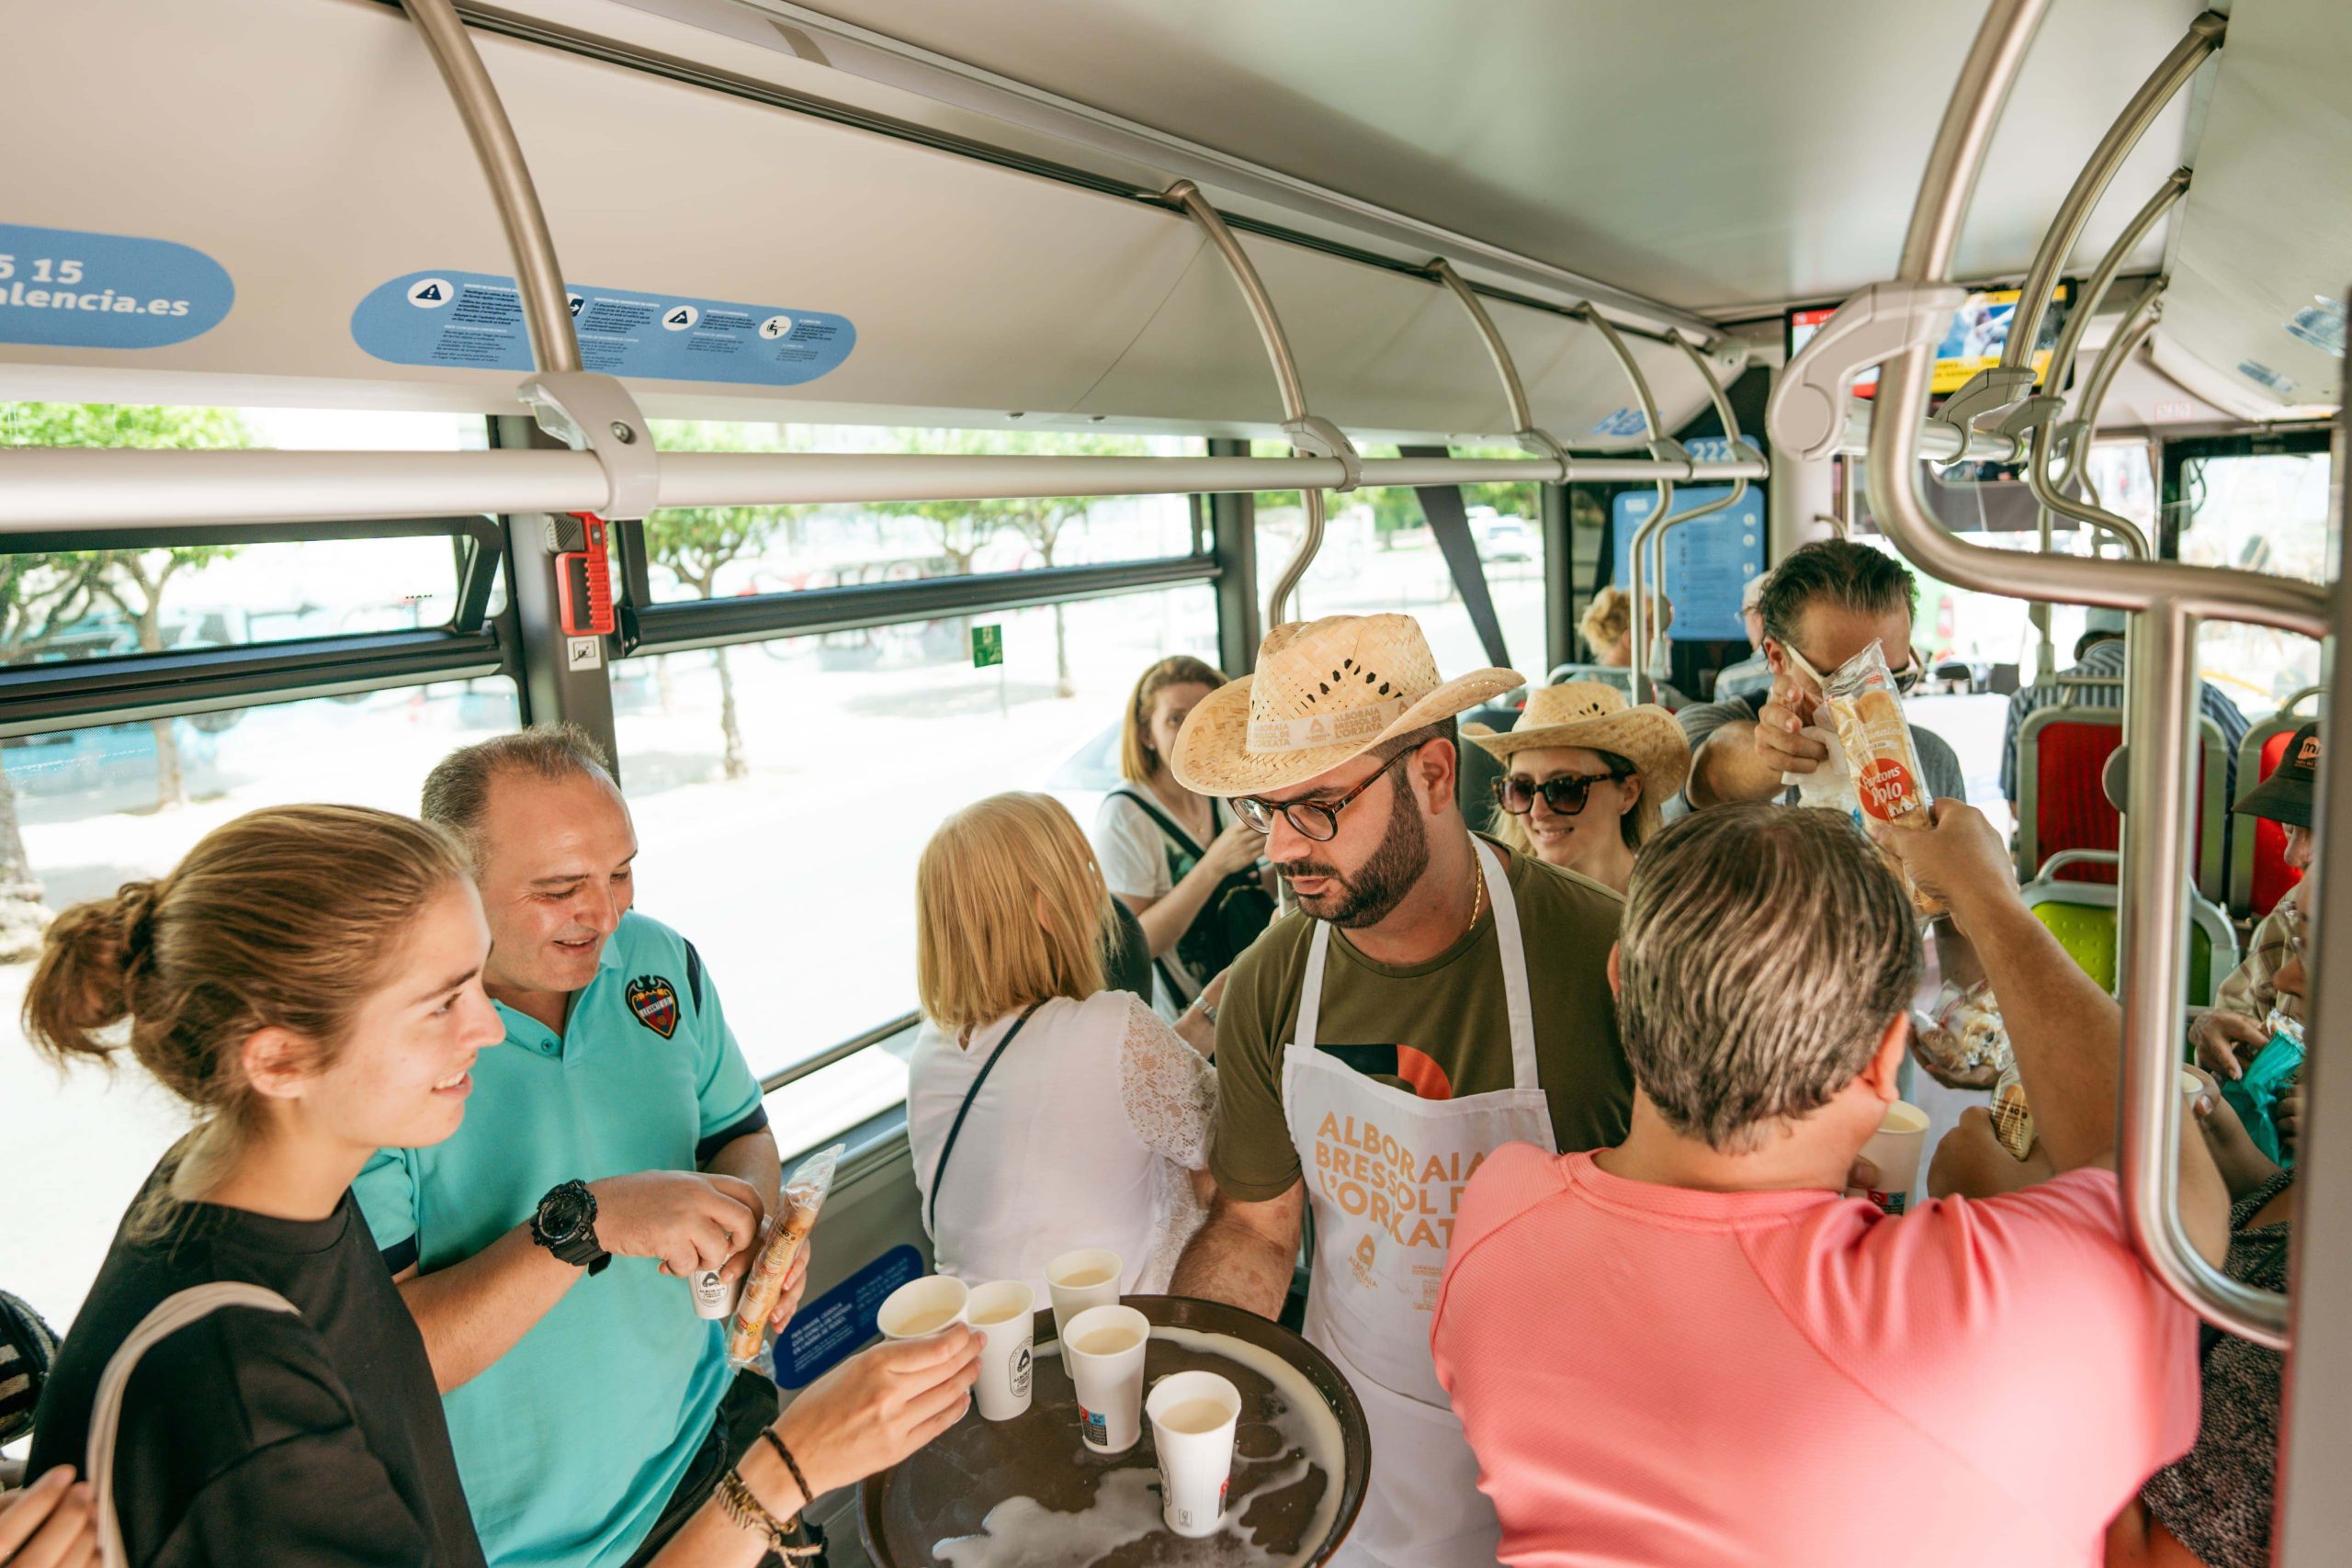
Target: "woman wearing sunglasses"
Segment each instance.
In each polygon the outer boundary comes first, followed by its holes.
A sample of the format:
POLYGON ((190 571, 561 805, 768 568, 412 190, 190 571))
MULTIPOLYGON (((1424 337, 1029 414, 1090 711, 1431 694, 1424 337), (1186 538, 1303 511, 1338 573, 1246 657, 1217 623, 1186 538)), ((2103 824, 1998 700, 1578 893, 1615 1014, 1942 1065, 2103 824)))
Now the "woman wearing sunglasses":
POLYGON ((1690 747, 1675 719, 1661 706, 1630 707, 1625 695, 1605 682, 1575 682, 1536 690, 1511 731, 1501 734, 1477 723, 1464 725, 1463 734, 1501 762, 1507 773, 1494 784, 1497 805, 1491 830, 1505 846, 1624 892, 1638 849, 1661 825, 1661 802, 1680 791, 1690 772, 1690 747))

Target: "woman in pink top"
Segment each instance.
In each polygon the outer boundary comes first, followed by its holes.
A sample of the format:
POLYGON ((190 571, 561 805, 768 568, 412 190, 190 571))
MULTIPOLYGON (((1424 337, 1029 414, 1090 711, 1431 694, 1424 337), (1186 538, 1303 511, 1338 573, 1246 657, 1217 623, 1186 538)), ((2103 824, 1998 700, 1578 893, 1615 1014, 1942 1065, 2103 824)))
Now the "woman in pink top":
MULTIPOLYGON (((2197 1416, 2194 1320, 2143 1272, 2125 1236, 2111 1149, 2120 1022, 2115 1008, 2018 902, 1999 838, 1977 812, 1945 802, 1931 829, 1886 836, 1920 886, 1943 899, 1974 938, 1999 996, 2056 1179, 2032 1191, 1984 1201, 1933 1201, 1899 1218, 1838 1192, 1895 1094, 1923 950, 1909 903, 1874 850, 1839 817, 1763 805, 1707 810, 1670 828, 1637 863, 1612 975, 1637 1091, 1630 1135, 1616 1149, 1557 1157, 1514 1146, 1492 1157, 1468 1186, 1437 1309, 1432 1348, 1501 1520, 1507 1562, 1593 1568, 1774 1568, 1876 1562, 1908 1568, 2085 1568, 2098 1562, 2103 1529, 2153 1470, 2189 1447, 2197 1416)), ((2198 1244, 2218 1258, 2225 1238, 2225 1194, 2199 1139, 2183 1156, 2183 1213, 2198 1244)))

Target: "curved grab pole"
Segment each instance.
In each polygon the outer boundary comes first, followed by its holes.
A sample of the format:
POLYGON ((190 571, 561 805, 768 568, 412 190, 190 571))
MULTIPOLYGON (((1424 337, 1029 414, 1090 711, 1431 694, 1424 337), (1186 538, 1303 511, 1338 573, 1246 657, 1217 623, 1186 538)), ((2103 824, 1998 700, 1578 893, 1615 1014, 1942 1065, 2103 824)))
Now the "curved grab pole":
MULTIPOLYGON (((1284 409, 1283 429, 1296 454, 1338 459, 1343 466, 1343 491, 1354 490, 1361 481, 1360 457, 1352 444, 1334 424, 1308 412, 1295 359, 1271 297, 1253 264, 1216 211, 1191 180, 1179 180, 1170 186, 1163 198, 1191 218, 1217 249, 1249 305, 1272 368, 1284 409)), ((1285 623, 1285 607, 1320 548, 1326 527, 1326 505, 1321 489, 1301 489, 1306 525, 1300 548, 1276 581, 1269 596, 1266 625, 1269 629, 1285 623)))
POLYGON ((451 0, 401 0, 402 6, 424 38, 468 130, 485 174, 515 263, 525 320, 537 366, 543 372, 577 372, 582 365, 555 247, 526 161, 502 102, 451 0))
MULTIPOLYGON (((1665 459, 1672 455, 1662 430, 1657 406, 1648 382, 1615 326, 1589 304, 1576 311, 1598 331, 1625 372, 1635 391, 1645 420, 1653 456, 1665 459)), ((1631 646, 1628 676, 1628 702, 1640 705, 1648 665, 1645 565, 1638 534, 1629 553, 1632 599, 1630 626, 1631 646)), ((1651 520, 1663 518, 1669 510, 1674 483, 1662 473, 1656 480, 1657 499, 1651 520)))
MULTIPOLYGON (((1966 543, 1939 527, 1927 504, 1917 461, 1917 428, 1931 381, 1933 321, 1922 321, 1920 336, 1885 364, 1866 479, 1882 525, 1905 556, 1939 580, 1971 589, 2035 598, 2056 598, 2138 612, 2140 656, 2128 695, 2136 735, 2128 768, 2135 810, 2127 824, 2122 908, 2124 1091, 2120 1155, 2128 1225, 2149 1269, 2205 1320, 2266 1346, 2285 1346, 2286 1297, 2241 1286, 2208 1265, 2188 1243, 2176 1205, 2180 1105, 2174 1058, 2181 1033, 2187 867, 2184 827, 2193 795, 2194 625, 2205 614, 2324 637, 2328 631, 2327 593, 2317 586, 2242 571, 2153 561, 2111 562, 2008 553, 1966 543)), ((2048 0, 1993 0, 1962 70, 1930 155, 1897 271, 1907 283, 1948 279, 1955 242, 1990 136, 2048 0)))
POLYGON ((2002 367, 2013 370, 2026 367, 2056 290, 2060 275, 2101 197, 2150 126, 2224 39, 2228 19, 2209 10, 2193 20, 2187 32, 2127 103, 2081 170, 2036 253, 2021 290, 2003 354, 2002 367))
POLYGON ((2103 407, 2114 379, 2123 365, 2130 362, 2151 333, 2161 316, 2164 285, 2160 282, 2151 286, 2128 310, 2095 362, 2078 400, 2083 413, 2070 445, 2067 469, 2060 483, 2070 486, 2079 479, 2087 481, 2087 459, 2103 407))
POLYGON ((1559 461, 1562 466, 1561 482, 1567 482, 1567 456, 1565 448, 1554 436, 1535 425, 1524 388, 1507 344, 1482 302, 1443 257, 1431 261, 1428 272, 1455 296, 1471 317, 1502 383, 1516 443, 1525 450, 1559 461))
POLYGON ((2046 515, 2054 512, 2086 525, 2104 531, 2120 540, 2130 559, 2146 561, 2154 554, 2148 538, 2137 525, 2098 504, 2066 495, 2064 486, 2085 476, 2099 412, 2116 374, 2155 327, 2162 289, 2152 288, 2119 323, 2085 385, 2081 400, 2082 417, 2073 423, 2064 479, 2053 481, 2047 468, 2052 421, 2038 419, 2030 429, 2026 471, 2030 489, 2046 515))
MULTIPOLYGON (((1742 475, 1724 496, 1668 514, 1660 507, 1636 530, 1632 549, 1638 555, 1646 552, 1647 578, 1657 584, 1661 599, 1664 592, 1666 533, 1684 524, 1724 511, 1737 504, 1748 490, 1749 480, 1742 475)), ((1742 443, 1742 431, 1726 395, 1706 357, 1678 334, 1674 338, 1703 381, 1727 444, 1727 457, 1738 455, 1742 443)), ((1666 646, 1663 627, 1656 635, 1661 652, 1666 646)))

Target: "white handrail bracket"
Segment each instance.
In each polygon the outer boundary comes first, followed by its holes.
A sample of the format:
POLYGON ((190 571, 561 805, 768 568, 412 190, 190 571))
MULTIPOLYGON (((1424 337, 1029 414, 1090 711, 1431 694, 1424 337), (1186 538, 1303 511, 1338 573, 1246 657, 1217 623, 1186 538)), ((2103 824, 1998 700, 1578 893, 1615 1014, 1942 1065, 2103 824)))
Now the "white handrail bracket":
POLYGON ((1910 349, 1939 343, 1966 296, 1965 289, 1945 283, 1890 282, 1871 285, 1842 304, 1784 367, 1767 407, 1767 428, 1773 446, 1805 463, 1826 459, 1838 450, 1847 424, 1849 391, 1857 375, 1910 349))
POLYGON ((595 371, 547 372, 525 381, 517 390, 541 429, 568 446, 594 455, 608 482, 609 497, 600 514, 607 521, 633 521, 646 518, 659 504, 660 457, 649 426, 621 381, 595 371))

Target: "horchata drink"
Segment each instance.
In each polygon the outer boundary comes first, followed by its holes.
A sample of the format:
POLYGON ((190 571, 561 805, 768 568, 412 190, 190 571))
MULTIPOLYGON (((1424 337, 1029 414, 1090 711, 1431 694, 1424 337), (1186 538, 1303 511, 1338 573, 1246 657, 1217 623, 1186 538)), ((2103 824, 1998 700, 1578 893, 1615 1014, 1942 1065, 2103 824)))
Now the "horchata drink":
POLYGON ((1047 1263, 1046 1277, 1057 1337, 1066 1342, 1070 1322, 1080 1314, 1093 1307, 1115 1304, 1120 1301, 1119 1282, 1125 1267, 1117 1253, 1103 1249, 1082 1249, 1061 1254, 1047 1263))
POLYGON ((1141 1312, 1123 1304, 1093 1307, 1073 1316, 1061 1341, 1062 1352, 1078 1395, 1082 1438, 1088 1448, 1100 1453, 1122 1453, 1134 1447, 1140 1438, 1145 1351, 1149 1338, 1149 1322, 1141 1312))
POLYGON ((1227 1378, 1197 1370, 1165 1377, 1154 1386, 1146 1404, 1162 1480, 1164 1523, 1178 1535, 1194 1539, 1213 1534, 1221 1527, 1241 1405, 1238 1391, 1227 1378))

